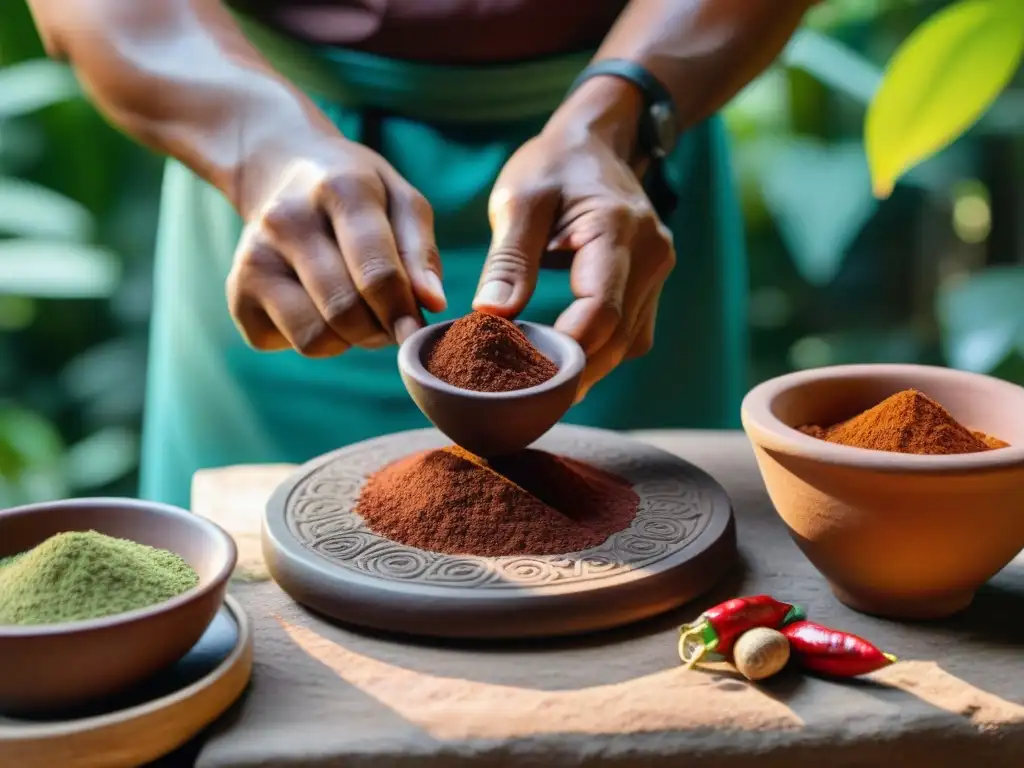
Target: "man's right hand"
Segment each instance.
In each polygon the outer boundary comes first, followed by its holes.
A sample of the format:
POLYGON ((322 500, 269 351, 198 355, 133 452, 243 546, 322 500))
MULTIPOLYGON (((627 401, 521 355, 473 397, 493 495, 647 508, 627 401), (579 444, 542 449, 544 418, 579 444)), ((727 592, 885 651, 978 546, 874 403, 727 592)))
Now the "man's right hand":
POLYGON ((420 307, 439 312, 445 305, 430 205, 382 157, 344 137, 311 99, 273 69, 246 37, 222 0, 154 0, 139 4, 118 0, 28 0, 49 55, 70 61, 89 96, 116 126, 158 152, 172 156, 222 192, 247 222, 227 285, 230 310, 246 341, 261 350, 292 348, 307 356, 336 355, 353 346, 375 347, 402 340, 422 323, 420 307))
POLYGON ((230 311, 245 340, 257 350, 294 349, 307 357, 337 356, 352 347, 377 348, 401 341, 423 324, 420 307, 437 313, 447 306, 441 283, 441 266, 433 230, 433 216, 430 204, 381 157, 363 146, 338 138, 327 151, 294 160, 256 207, 244 229, 226 286, 230 311))

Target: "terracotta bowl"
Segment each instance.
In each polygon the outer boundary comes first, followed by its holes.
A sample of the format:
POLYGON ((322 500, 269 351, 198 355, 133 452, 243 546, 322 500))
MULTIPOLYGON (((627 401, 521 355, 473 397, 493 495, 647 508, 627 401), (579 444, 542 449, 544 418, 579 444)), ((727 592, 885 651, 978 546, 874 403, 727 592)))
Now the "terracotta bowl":
POLYGON ((437 378, 427 371, 425 363, 436 344, 453 321, 446 321, 420 329, 406 340, 399 350, 398 363, 403 381, 410 395, 425 416, 443 433, 455 443, 479 456, 492 457, 510 454, 530 445, 553 427, 573 404, 586 361, 584 352, 574 339, 550 327, 522 321, 516 323, 533 345, 556 365, 558 372, 549 380, 537 386, 508 392, 492 393, 459 389, 437 378))
POLYGON ((235 544, 229 535, 213 523, 176 507, 128 499, 80 499, 32 505, 0 511, 0 558, 26 551, 56 534, 69 531, 94 531, 175 552, 197 571, 200 581, 194 589, 161 604, 105 618, 51 625, 0 625, 0 710, 11 715, 65 710, 125 690, 178 660, 198 641, 220 608, 237 557, 235 544))
POLYGON ((854 365, 809 370, 776 378, 754 388, 743 401, 742 418, 771 500, 804 554, 827 579, 836 597, 858 611, 895 618, 920 619, 944 617, 967 607, 979 587, 1009 563, 1024 546, 1024 388, 986 376, 942 368, 910 365, 854 365), (830 425, 850 417, 907 388, 915 388, 942 404, 961 424, 1011 443, 1009 448, 965 455, 927 456, 882 452, 831 444, 793 429, 808 424, 830 425))

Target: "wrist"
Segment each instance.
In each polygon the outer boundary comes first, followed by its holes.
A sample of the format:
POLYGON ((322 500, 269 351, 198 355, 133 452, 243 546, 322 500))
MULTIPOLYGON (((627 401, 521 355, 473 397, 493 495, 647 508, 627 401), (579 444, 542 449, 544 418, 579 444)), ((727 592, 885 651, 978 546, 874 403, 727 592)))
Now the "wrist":
POLYGON ((600 75, 588 79, 572 92, 552 116, 543 131, 601 141, 626 163, 630 163, 636 158, 639 128, 644 106, 643 95, 634 84, 622 78, 610 75, 600 75))
POLYGON ((222 189, 245 222, 257 215, 281 182, 289 163, 295 159, 296 154, 289 149, 289 142, 286 137, 267 137, 254 142, 239 153, 236 164, 222 189))
POLYGON ((345 140, 335 131, 327 132, 310 125, 306 120, 289 128, 278 124, 272 132, 250 137, 239 150, 236 165, 232 170, 223 190, 243 219, 248 220, 262 209, 265 201, 276 192, 290 166, 299 159, 308 158, 327 153, 323 148, 329 143, 336 153, 338 142, 345 140))

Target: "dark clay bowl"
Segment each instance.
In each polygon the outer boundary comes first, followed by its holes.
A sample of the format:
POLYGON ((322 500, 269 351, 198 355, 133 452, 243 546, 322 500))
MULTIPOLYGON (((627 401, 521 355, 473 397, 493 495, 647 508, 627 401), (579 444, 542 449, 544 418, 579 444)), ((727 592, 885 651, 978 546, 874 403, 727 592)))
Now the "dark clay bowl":
POLYGON ((98 498, 43 503, 0 511, 0 558, 27 551, 57 533, 89 530, 171 551, 183 558, 199 575, 199 585, 174 599, 146 608, 98 619, 49 625, 0 625, 0 711, 9 714, 31 714, 57 712, 124 691, 177 661, 199 640, 219 610, 238 555, 231 537, 215 524, 176 507, 130 499, 98 498))
POLYGON ((398 361, 402 379, 410 395, 422 412, 435 426, 455 443, 477 455, 491 457, 509 454, 525 448, 551 429, 573 405, 586 360, 584 352, 574 339, 550 327, 527 322, 517 322, 518 326, 536 348, 553 362, 559 370, 553 378, 535 387, 500 393, 479 392, 457 388, 437 378, 427 371, 425 364, 435 345, 454 321, 447 321, 420 329, 406 340, 399 350, 398 361))

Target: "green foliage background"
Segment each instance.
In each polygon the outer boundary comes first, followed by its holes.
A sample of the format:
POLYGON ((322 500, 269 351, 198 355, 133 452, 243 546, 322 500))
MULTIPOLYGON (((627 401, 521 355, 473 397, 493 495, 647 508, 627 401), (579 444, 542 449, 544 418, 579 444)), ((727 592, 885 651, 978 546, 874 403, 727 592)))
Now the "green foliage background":
MULTIPOLYGON (((862 140, 864 112, 892 50, 924 19, 948 3, 941 0, 830 0, 818 8, 777 65, 743 93, 727 110, 748 226, 755 381, 801 367, 848 362, 909 361, 956 365, 1024 382, 1024 188, 1024 145, 1017 134, 1024 126, 1024 94, 1012 87, 966 137, 910 173, 883 204, 873 199, 862 140)), ((82 98, 65 67, 46 61, 23 0, 0 0, 0 507, 66 495, 134 493, 150 297, 151 261, 160 178, 160 161, 118 134, 82 98)))

